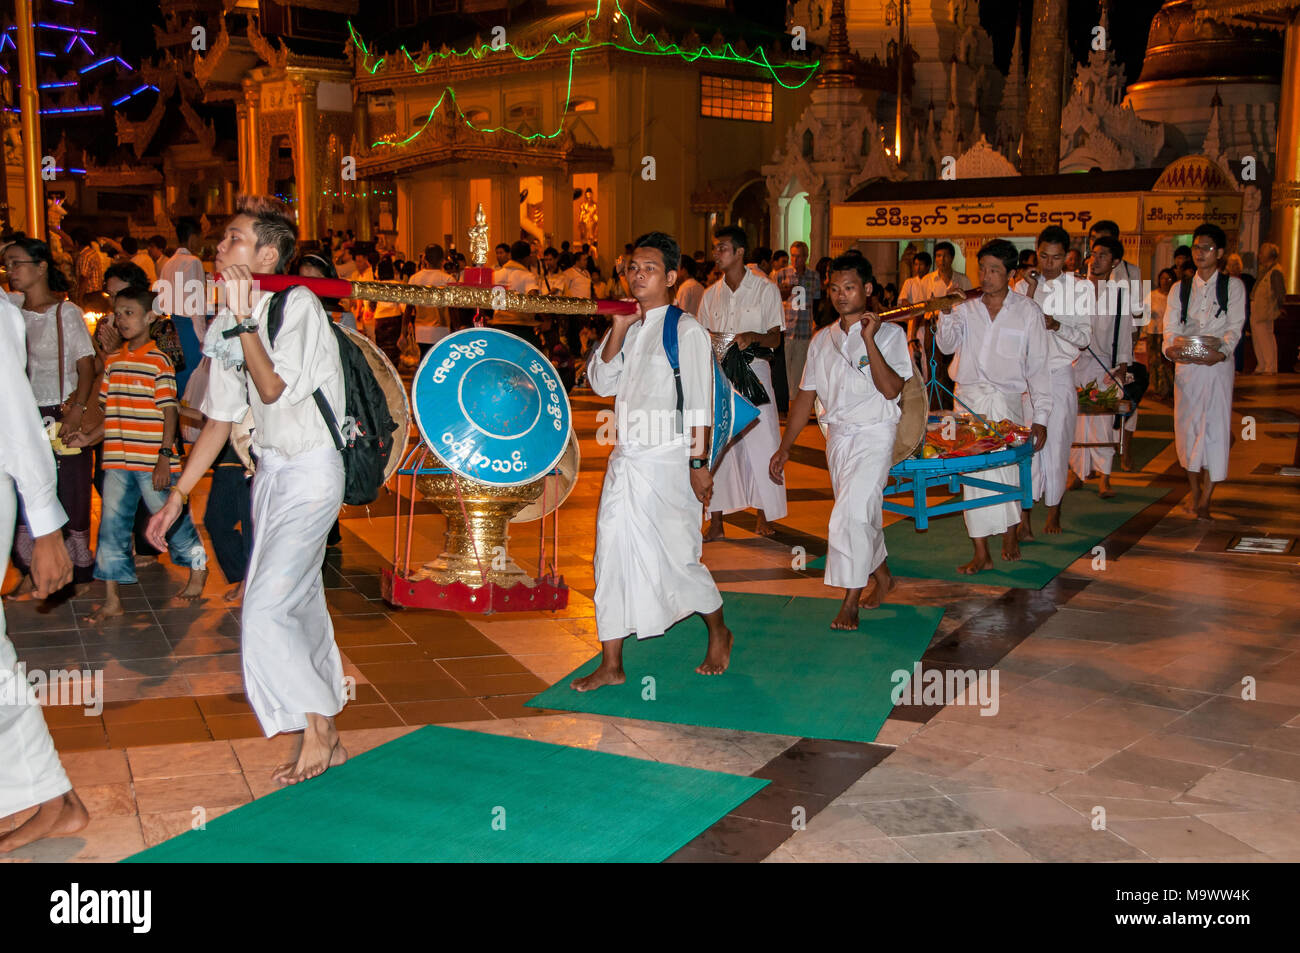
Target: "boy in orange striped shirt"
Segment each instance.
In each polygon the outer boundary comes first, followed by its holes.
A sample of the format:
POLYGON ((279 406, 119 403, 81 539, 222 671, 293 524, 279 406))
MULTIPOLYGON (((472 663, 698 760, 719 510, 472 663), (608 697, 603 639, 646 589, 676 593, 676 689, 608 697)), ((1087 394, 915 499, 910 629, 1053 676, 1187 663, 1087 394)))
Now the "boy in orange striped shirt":
MULTIPOLYGON (((180 412, 173 363, 150 337, 152 291, 135 287, 122 290, 115 299, 115 325, 124 342, 120 350, 105 357, 105 372, 100 394, 105 407, 104 424, 89 434, 77 434, 67 442, 72 446, 83 446, 103 440, 103 502, 94 578, 107 581, 106 602, 88 619, 94 624, 124 613, 118 588, 137 582, 131 550, 134 515, 141 498, 152 513, 161 509, 181 468, 173 450, 180 412)), ((207 573, 205 549, 187 512, 178 520, 168 540, 172 562, 190 569, 188 585, 171 601, 173 605, 189 605, 201 594, 207 573)))

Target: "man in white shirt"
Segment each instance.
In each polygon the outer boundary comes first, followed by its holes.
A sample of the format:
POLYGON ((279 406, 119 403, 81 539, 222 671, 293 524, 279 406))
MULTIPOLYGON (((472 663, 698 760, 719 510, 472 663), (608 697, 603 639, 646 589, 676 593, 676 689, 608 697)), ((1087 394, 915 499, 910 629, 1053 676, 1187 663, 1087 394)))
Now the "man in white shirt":
POLYGON ((821 398, 827 430, 826 449, 835 501, 829 520, 824 584, 845 588, 845 597, 831 629, 857 629, 859 604, 875 609, 895 585, 887 567, 883 523, 883 491, 888 480, 904 382, 914 373, 905 332, 898 324, 886 324, 868 310, 872 289, 871 265, 860 255, 851 253, 835 259, 830 266, 828 292, 841 319, 817 332, 810 346, 797 396, 792 401, 785 436, 769 463, 770 479, 781 484, 791 448, 808 420, 817 398, 821 398))
POLYGON ((700 304, 706 288, 695 278, 699 265, 691 258, 683 256, 679 265, 679 276, 683 276, 678 282, 675 289, 674 304, 686 313, 698 316, 700 304))
MULTIPOLYGON (((973 288, 968 276, 954 271, 955 249, 951 242, 943 241, 935 245, 934 260, 935 268, 922 276, 912 290, 908 291, 909 302, 925 301, 959 291, 964 292, 973 288)), ((928 380, 932 353, 932 331, 929 323, 923 316, 909 321, 909 339, 915 342, 920 354, 918 361, 923 378, 928 380)), ((950 388, 952 383, 948 373, 949 359, 936 353, 934 356, 937 362, 940 382, 950 388)))
MULTIPOLYGON (((66 586, 73 579, 73 568, 60 531, 67 518, 57 496, 55 463, 25 371, 24 319, 16 306, 0 298, 0 405, 6 409, 0 416, 0 579, 6 574, 18 507, 15 491, 22 496, 27 524, 34 541, 30 562, 35 598, 42 599, 66 586)), ((37 806, 37 812, 13 829, 0 835, 0 855, 44 838, 71 835, 87 826, 88 814, 65 773, 44 720, 42 707, 30 692, 31 683, 6 633, 4 617, 0 612, 0 823, 37 806)))
MULTIPOLYGON (((1142 285, 1140 269, 1130 261, 1125 260, 1119 227, 1113 220, 1101 220, 1091 225, 1088 235, 1089 249, 1098 236, 1109 236, 1119 242, 1120 257, 1114 263, 1110 277, 1112 283, 1123 283, 1125 305, 1132 319, 1131 334, 1135 359, 1132 363, 1135 369, 1140 368, 1139 374, 1145 372, 1147 367, 1136 360, 1137 345, 1141 335, 1147 332, 1152 317, 1148 310, 1148 299, 1142 285)), ((1128 471, 1134 470, 1131 459, 1132 437, 1137 428, 1139 412, 1136 407, 1124 420, 1123 427, 1127 434, 1121 453, 1121 469, 1128 471)))
POLYGON ((303 732, 296 760, 280 766, 272 776, 283 785, 311 779, 347 759, 333 721, 346 702, 342 666, 327 608, 320 570, 328 536, 343 500, 344 462, 314 396, 317 392, 339 422, 344 419, 345 403, 342 364, 330 322, 317 298, 301 286, 284 293, 283 321, 272 345, 267 327, 272 297, 255 289, 252 273, 284 273, 295 251, 297 231, 292 219, 272 199, 250 198, 229 222, 214 262, 223 279, 227 304, 213 321, 204 344, 211 361, 208 390, 200 410, 208 418, 164 507, 149 521, 148 536, 157 545, 177 517, 186 498, 223 450, 234 423, 252 409, 253 447, 258 463, 253 485, 253 524, 256 528, 241 615, 243 664, 246 692, 264 733, 303 732))
MULTIPOLYGON (((1049 534, 1060 534, 1060 507, 1067 483, 1071 445, 1076 427, 1078 404, 1073 364, 1091 340, 1091 318, 1074 307, 1073 276, 1064 275, 1064 260, 1069 247, 1069 235, 1062 227, 1052 225, 1043 230, 1037 240, 1038 277, 1019 282, 1014 291, 1030 297, 1041 307, 1049 337, 1048 359, 1053 410, 1047 424, 1047 441, 1042 451, 1035 454, 1032 463, 1034 503, 1042 501, 1049 510, 1044 530, 1049 534)), ((1032 540, 1031 510, 1022 513, 1019 538, 1023 541, 1032 540)))
MULTIPOLYGON (((1090 286, 1087 301, 1096 303, 1092 308, 1090 342, 1074 361, 1074 378, 1077 389, 1092 383, 1102 392, 1124 380, 1134 359, 1131 287, 1126 281, 1111 280, 1123 249, 1117 239, 1102 234, 1093 241, 1089 262, 1090 286)), ((1077 418, 1073 448, 1070 453, 1070 464, 1073 474, 1068 489, 1076 489, 1094 472, 1099 473, 1099 494, 1103 499, 1113 496, 1110 479, 1115 451, 1113 445, 1121 442, 1121 428, 1114 426, 1114 416, 1109 414, 1080 414, 1077 418)))
POLYGON ((571 684, 576 691, 587 691, 626 681, 622 663, 623 640, 634 632, 639 639, 659 636, 676 622, 698 611, 708 626, 708 648, 697 674, 720 675, 729 665, 733 636, 724 623, 721 596, 701 558, 701 504, 707 506, 713 482, 709 467, 714 360, 708 335, 696 320, 685 314, 678 316, 678 347, 682 404, 679 418, 676 381, 663 346, 663 330, 681 253, 674 238, 654 231, 638 238, 626 262, 629 286, 640 307, 639 314, 613 316, 611 329, 594 349, 586 373, 595 394, 616 397, 617 444, 610 456, 598 508, 594 563, 596 624, 603 651, 599 668, 571 684))
POLYGON ((900 291, 898 304, 916 303, 927 299, 923 289, 923 280, 929 272, 932 260, 930 254, 924 251, 918 251, 912 259, 911 267, 912 275, 905 280, 900 291))
MULTIPOLYGON (((1048 358, 1049 342, 1042 312, 1034 301, 1010 290, 1008 280, 1018 261, 1017 249, 1008 240, 996 239, 985 244, 978 253, 982 294, 939 316, 936 344, 944 353, 953 354, 952 372, 958 400, 991 423, 1008 418, 1021 426, 1032 420, 1031 435, 1036 453, 1044 447, 1052 404, 1048 358), (1027 419, 1023 393, 1030 393, 1030 415, 1027 419)), ((957 571, 967 575, 993 568, 986 537, 1002 534, 1002 560, 1012 561, 1020 558, 1018 538, 1021 510, 1018 501, 964 510, 964 519, 973 544, 974 557, 957 571)), ((981 479, 1005 485, 1018 486, 1018 468, 1013 465, 979 473, 981 479)), ((993 491, 963 486, 963 499, 968 501, 992 495, 993 491)))
MULTIPOLYGON (((493 285, 503 287, 507 290, 523 294, 541 292, 537 277, 526 264, 531 255, 529 243, 521 240, 511 244, 510 256, 504 265, 493 272, 493 285)), ((531 343, 535 343, 536 316, 531 313, 496 310, 491 320, 490 326, 513 333, 531 343)))
POLYGON ((128 235, 123 237, 121 244, 122 251, 129 261, 137 265, 145 274, 151 285, 156 279, 157 275, 155 262, 151 255, 139 246, 139 241, 132 236, 128 235))
POLYGON ((1176 362, 1174 394, 1174 424, 1177 455, 1187 474, 1190 491, 1188 507, 1200 520, 1211 520, 1210 504, 1215 486, 1227 478, 1231 437, 1231 407, 1235 372, 1233 358, 1245 321, 1246 291, 1240 278, 1219 274, 1218 265, 1225 252, 1226 236, 1220 227, 1205 222, 1193 232, 1192 251, 1196 274, 1171 288, 1165 313, 1163 344, 1166 355, 1176 362), (1187 361, 1171 353, 1176 337, 1207 334, 1221 339, 1221 345, 1210 357, 1187 361))
MULTIPOLYGON (((709 528, 704 537, 705 542, 724 538, 723 515, 754 507, 757 511, 756 535, 765 537, 775 534, 769 520, 783 519, 787 512, 785 487, 768 479, 768 464, 780 441, 780 425, 772 382, 770 359, 755 355, 747 366, 760 383, 767 400, 759 405, 760 419, 728 447, 717 466, 714 478, 709 528)), ((704 292, 697 318, 711 334, 736 334, 731 346, 742 352, 753 345, 774 351, 781 343, 783 319, 779 286, 744 267, 746 233, 736 226, 724 226, 715 230, 714 258, 724 277, 704 292)))
MULTIPOLYGON (((448 316, 445 309, 421 306, 415 308, 415 333, 421 356, 450 331, 448 316)), ((427 287, 445 287, 455 281, 443 268, 445 254, 440 245, 431 244, 424 250, 423 267, 412 275, 409 284, 427 287)))
POLYGON ((159 264, 156 280, 152 282, 153 289, 158 296, 155 310, 160 314, 170 314, 175 325, 185 359, 185 370, 176 374, 178 394, 184 394, 190 376, 198 366, 202 358, 201 347, 206 331, 206 275, 201 260, 189 250, 189 244, 197 244, 201 237, 199 224, 192 219, 184 218, 177 222, 178 246, 174 254, 159 264))

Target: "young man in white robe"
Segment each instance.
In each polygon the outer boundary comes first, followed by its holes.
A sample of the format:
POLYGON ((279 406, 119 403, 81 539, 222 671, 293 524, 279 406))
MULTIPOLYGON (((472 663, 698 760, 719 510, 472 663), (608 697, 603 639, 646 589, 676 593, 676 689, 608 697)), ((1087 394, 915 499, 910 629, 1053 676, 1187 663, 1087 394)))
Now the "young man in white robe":
POLYGON ((1187 290, 1188 304, 1184 307, 1183 281, 1170 288, 1164 322, 1163 349, 1176 364, 1174 390, 1174 423, 1176 452, 1187 474, 1190 492, 1187 508, 1200 520, 1212 520, 1210 505, 1215 486, 1227 478, 1231 437, 1231 408, 1235 373, 1233 355, 1245 322, 1246 291, 1240 278, 1225 275, 1227 286, 1226 310, 1220 306, 1218 291, 1218 265, 1225 252, 1226 236, 1219 227, 1206 222, 1193 231, 1192 254, 1196 271, 1187 290), (1172 353, 1176 337, 1207 334, 1221 339, 1221 346, 1208 357, 1189 360, 1172 353))
MULTIPOLYGON (((26 336, 23 314, 7 300, 0 300, 0 419, 0 580, 6 575, 17 513, 15 489, 22 496, 28 527, 34 540, 30 566, 35 598, 43 599, 71 582, 74 570, 60 531, 67 518, 57 496, 55 463, 26 373, 26 336)), ((68 836, 85 828, 89 816, 62 767, 37 699, 29 693, 30 682, 6 633, 4 617, 0 609, 0 822, 37 806, 37 811, 14 829, 0 834, 0 855, 46 837, 68 836)))
POLYGON ((256 539, 249 563, 241 615, 243 668, 247 696, 266 736, 300 731, 298 754, 272 774, 280 784, 293 784, 312 778, 347 759, 333 720, 346 702, 341 658, 333 633, 320 571, 328 535, 342 505, 344 482, 343 460, 313 395, 319 389, 338 422, 344 420, 345 396, 339 348, 319 299, 301 286, 284 293, 283 322, 272 346, 267 329, 271 296, 256 289, 252 273, 284 273, 293 254, 298 234, 292 220, 269 199, 247 198, 227 226, 214 263, 225 287, 225 304, 208 329, 203 352, 212 359, 208 389, 201 409, 207 420, 166 505, 149 521, 148 538, 162 540, 188 496, 221 452, 235 423, 251 408, 254 424, 253 450, 258 459, 252 505, 256 539))
POLYGON ((633 634, 639 639, 660 636, 679 620, 700 612, 709 630, 705 659, 694 671, 704 675, 720 675, 728 666, 734 637, 723 621, 722 597, 702 561, 701 506, 708 506, 713 480, 709 467, 709 432, 712 424, 713 356, 708 334, 691 315, 679 315, 678 345, 683 414, 677 416, 677 386, 661 340, 681 253, 674 238, 655 231, 637 239, 625 265, 629 288, 640 306, 637 314, 613 316, 611 329, 594 349, 586 371, 593 391, 600 396, 615 396, 616 445, 609 458, 598 510, 594 560, 596 624, 602 647, 602 662, 593 673, 570 683, 579 692, 625 682, 622 660, 624 639, 633 634))
MULTIPOLYGON (((780 425, 769 358, 756 357, 748 364, 767 396, 767 402, 759 406, 760 419, 729 446, 719 462, 714 476, 709 529, 704 536, 705 543, 724 537, 723 516, 753 507, 757 510, 756 535, 766 537, 775 533, 769 521, 782 519, 788 514, 785 487, 768 479, 768 464, 780 441, 780 425)), ((747 239, 743 230, 735 226, 724 226, 715 231, 714 259, 723 277, 704 292, 696 317, 710 334, 735 334, 732 345, 742 351, 754 344, 775 351, 781 344, 784 322, 781 294, 778 285, 747 268, 744 261, 747 239)))
MULTIPOLYGON (((1051 384, 1048 366, 1049 340, 1041 309, 1034 301, 1009 289, 1008 280, 1019 259, 1015 245, 997 238, 982 246, 977 255, 983 294, 939 316, 936 338, 938 349, 955 356, 951 367, 959 413, 964 405, 991 423, 1008 419, 1020 425, 1030 424, 1035 453, 1044 449, 1052 407, 1051 384), (1021 395, 1029 393, 1028 412, 1021 395)), ((968 509, 962 512, 974 552, 972 560, 957 569, 967 575, 993 568, 986 537, 1002 535, 1002 560, 1011 561, 1020 559, 1018 536, 1021 513, 1020 503, 1014 501, 968 509)), ((1014 465, 981 472, 978 478, 1005 485, 1019 486, 1018 467, 1014 465)), ((963 499, 969 501, 993 495, 993 491, 963 486, 963 499)))
MULTIPOLYGON (((1142 335, 1149 330, 1148 325, 1152 318, 1148 305, 1147 293, 1143 287, 1140 270, 1133 262, 1126 260, 1118 224, 1110 220, 1102 220, 1091 224, 1088 235, 1088 243, 1090 248, 1098 236, 1108 236, 1119 242, 1119 257, 1113 265, 1109 279, 1113 283, 1122 283, 1124 290, 1124 305, 1132 320, 1131 337, 1133 341, 1134 365, 1142 364, 1138 346, 1143 344, 1142 335)), ((1120 462, 1121 470, 1130 471, 1135 469, 1132 462, 1132 445, 1138 422, 1139 412, 1136 408, 1122 421, 1125 434, 1120 462)))
MULTIPOLYGON (((1123 249, 1118 240, 1105 234, 1093 240, 1089 262, 1089 280, 1092 286, 1082 298, 1092 308, 1090 341, 1086 349, 1079 354, 1074 363, 1075 387, 1082 388, 1094 382, 1098 390, 1103 391, 1124 381, 1133 360, 1133 324, 1130 284, 1121 278, 1113 280, 1123 249)), ((1113 497, 1110 480, 1115 452, 1113 445, 1121 443, 1124 433, 1122 426, 1116 428, 1112 414, 1080 414, 1077 420, 1073 443, 1087 445, 1072 447, 1070 454, 1070 466, 1073 473, 1068 489, 1076 489, 1094 473, 1099 474, 1099 497, 1113 497)))
MULTIPOLYGON (((1049 226, 1039 234, 1036 246, 1038 271, 1014 287, 1016 292, 1033 298, 1043 312, 1045 326, 1049 334, 1049 368, 1053 410, 1047 424, 1047 441, 1042 451, 1034 455, 1032 465, 1034 504, 1041 502, 1048 508, 1044 531, 1053 535, 1061 532, 1060 509, 1068 478, 1071 446, 1076 427, 1078 404, 1073 363, 1091 339, 1091 316, 1075 307, 1074 276, 1064 274, 1064 261, 1069 248, 1069 234, 1059 226, 1049 226)), ((1022 513, 1019 536, 1021 541, 1033 540, 1030 509, 1022 513)))
POLYGON ((883 491, 888 479, 900 411, 899 400, 904 383, 914 373, 906 333, 899 324, 884 324, 868 307, 873 288, 871 265, 860 254, 847 254, 832 261, 829 272, 829 296, 841 319, 817 332, 812 340, 797 396, 792 401, 785 435, 769 463, 771 481, 782 484, 790 450, 809 419, 815 400, 820 397, 827 426, 826 452, 835 500, 829 519, 825 585, 845 588, 845 598, 830 628, 850 631, 859 627, 859 605, 875 609, 895 585, 886 563, 887 554, 883 532, 883 491))

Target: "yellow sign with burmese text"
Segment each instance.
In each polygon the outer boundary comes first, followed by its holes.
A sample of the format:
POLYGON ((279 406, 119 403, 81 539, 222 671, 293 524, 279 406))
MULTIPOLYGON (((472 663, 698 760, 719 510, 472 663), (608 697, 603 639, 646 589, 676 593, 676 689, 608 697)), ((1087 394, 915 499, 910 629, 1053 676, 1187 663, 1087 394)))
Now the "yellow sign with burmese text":
POLYGON ((1108 219, 1117 223, 1122 234, 1137 231, 1141 212, 1141 193, 1112 193, 1100 195, 939 200, 914 200, 895 202, 844 203, 832 205, 830 230, 833 237, 862 240, 883 240, 914 237, 937 238, 955 238, 1035 236, 1048 225, 1059 225, 1072 235, 1084 235, 1093 222, 1108 219))

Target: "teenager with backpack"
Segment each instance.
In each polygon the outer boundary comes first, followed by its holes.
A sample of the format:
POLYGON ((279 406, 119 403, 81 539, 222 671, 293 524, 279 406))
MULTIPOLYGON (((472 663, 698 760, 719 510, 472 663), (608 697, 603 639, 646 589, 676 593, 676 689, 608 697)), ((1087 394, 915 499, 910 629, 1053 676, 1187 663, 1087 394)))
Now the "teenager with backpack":
POLYGON ((1174 424, 1176 448, 1180 464, 1186 469, 1190 491, 1188 507, 1198 519, 1210 521, 1210 504, 1215 485, 1226 479, 1231 441, 1231 409, 1235 370, 1232 358, 1246 320, 1246 290, 1241 280, 1219 271, 1219 263, 1225 254, 1226 236, 1220 227, 1205 222, 1193 232, 1192 251, 1195 275, 1184 278, 1170 291, 1164 321, 1163 349, 1176 364, 1174 390, 1174 424), (1220 347, 1207 357, 1183 358, 1174 346, 1178 336, 1210 335, 1221 339, 1220 347))
POLYGON ((258 462, 251 505, 257 536, 249 564, 241 613, 243 669, 248 699, 267 737, 283 732, 302 732, 298 754, 272 774, 281 785, 311 779, 347 759, 333 720, 346 702, 342 665, 327 607, 320 569, 325 554, 326 538, 345 498, 345 466, 336 430, 348 411, 344 361, 334 328, 316 297, 303 286, 275 296, 258 291, 252 273, 286 273, 295 250, 298 232, 292 218, 272 199, 244 198, 218 246, 215 267, 223 282, 226 302, 209 327, 203 350, 212 361, 208 390, 201 409, 207 421, 165 506, 150 521, 148 535, 159 547, 188 496, 224 448, 232 427, 251 408, 254 423, 253 450, 258 462), (278 332, 271 334, 273 303, 281 311, 278 332))

